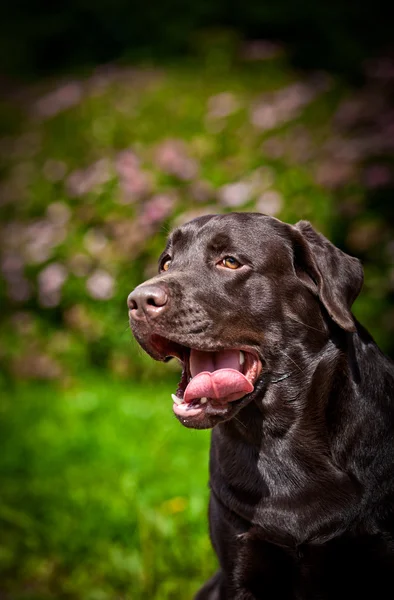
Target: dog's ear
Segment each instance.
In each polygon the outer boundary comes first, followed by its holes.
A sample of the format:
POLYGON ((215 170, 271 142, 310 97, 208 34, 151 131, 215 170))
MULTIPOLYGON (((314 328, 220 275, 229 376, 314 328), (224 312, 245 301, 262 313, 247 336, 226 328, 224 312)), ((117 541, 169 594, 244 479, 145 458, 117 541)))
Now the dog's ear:
POLYGON ((294 225, 295 241, 295 267, 297 275, 309 289, 318 295, 319 299, 332 319, 343 329, 350 332, 357 331, 351 311, 351 306, 361 290, 363 282, 363 268, 359 260, 346 254, 340 250, 321 234, 315 231, 308 221, 300 221, 294 225))

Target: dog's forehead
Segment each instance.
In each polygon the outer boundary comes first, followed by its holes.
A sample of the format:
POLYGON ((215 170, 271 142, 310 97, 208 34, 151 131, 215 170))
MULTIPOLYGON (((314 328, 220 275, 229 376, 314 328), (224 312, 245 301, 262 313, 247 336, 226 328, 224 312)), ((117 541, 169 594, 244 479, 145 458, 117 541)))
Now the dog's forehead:
POLYGON ((178 228, 171 234, 168 244, 175 250, 186 251, 192 248, 203 248, 211 252, 233 251, 252 252, 256 250, 260 250, 268 245, 273 245, 277 248, 286 247, 286 233, 283 229, 285 224, 274 218, 257 213, 232 213, 223 215, 208 215, 194 219, 178 228))

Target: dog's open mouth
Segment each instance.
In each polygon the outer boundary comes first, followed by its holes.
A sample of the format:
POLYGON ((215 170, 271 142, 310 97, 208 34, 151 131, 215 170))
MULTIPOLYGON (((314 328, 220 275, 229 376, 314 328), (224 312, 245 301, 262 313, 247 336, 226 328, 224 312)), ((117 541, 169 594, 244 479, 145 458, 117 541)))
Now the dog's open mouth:
POLYGON ((151 342, 163 358, 177 357, 181 362, 183 369, 182 376, 177 389, 176 394, 172 394, 174 412, 178 417, 189 418, 204 413, 212 415, 219 415, 228 412, 229 404, 242 398, 254 391, 254 385, 262 370, 261 362, 255 353, 246 349, 227 349, 216 351, 208 351, 182 346, 159 336, 152 336, 151 342))

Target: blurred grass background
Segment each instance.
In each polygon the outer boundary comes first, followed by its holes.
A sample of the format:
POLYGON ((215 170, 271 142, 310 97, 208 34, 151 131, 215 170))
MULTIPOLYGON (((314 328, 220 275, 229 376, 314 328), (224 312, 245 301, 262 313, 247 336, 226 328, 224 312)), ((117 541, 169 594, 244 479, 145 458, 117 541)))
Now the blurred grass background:
POLYGON ((341 248, 362 258, 367 280, 354 311, 387 353, 394 357, 394 243, 393 236, 394 62, 390 47, 389 23, 379 5, 331 3, 318 9, 316 4, 283 2, 227 7, 199 2, 187 9, 167 3, 136 7, 120 1, 90 5, 76 0, 62 8, 15 2, 0 23, 3 73, 0 107, 1 209, 0 425, 1 429, 0 562, 0 597, 11 600, 57 598, 97 600, 187 599, 216 568, 207 533, 207 472, 209 433, 184 430, 172 416, 170 395, 179 375, 173 365, 160 365, 147 358, 130 338, 125 301, 130 289, 156 271, 156 261, 170 228, 199 214, 237 210, 261 211, 291 222, 307 218, 341 248))

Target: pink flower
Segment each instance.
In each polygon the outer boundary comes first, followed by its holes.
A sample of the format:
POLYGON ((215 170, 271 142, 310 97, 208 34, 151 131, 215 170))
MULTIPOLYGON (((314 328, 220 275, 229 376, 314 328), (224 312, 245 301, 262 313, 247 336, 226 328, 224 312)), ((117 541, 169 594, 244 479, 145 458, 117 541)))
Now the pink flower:
POLYGON ((112 175, 110 162, 106 157, 97 161, 85 169, 77 170, 71 173, 67 179, 66 184, 69 195, 73 197, 79 197, 84 195, 110 180, 112 175))
POLYGON ((38 297, 40 305, 46 308, 57 306, 60 302, 61 296, 61 290, 68 274, 66 268, 61 263, 51 263, 40 272, 38 276, 38 297))
POLYGON ((117 156, 115 160, 115 167, 120 177, 128 178, 135 170, 139 168, 140 162, 137 156, 130 150, 125 150, 120 152, 117 156))
POLYGON ((25 238, 24 253, 26 261, 31 264, 39 264, 44 262, 49 259, 53 252, 54 248, 64 241, 67 234, 66 228, 60 224, 56 224, 46 219, 42 219, 34 222, 28 225, 25 232, 25 238))
POLYGON ((180 140, 167 140, 158 147, 156 154, 156 162, 158 167, 164 172, 174 176, 181 180, 191 180, 197 175, 198 167, 197 163, 187 155, 187 151, 184 143, 180 140))
POLYGON ((258 129, 263 131, 272 129, 276 127, 279 123, 279 116, 278 112, 274 106, 270 104, 261 102, 255 106, 252 110, 250 119, 252 124, 258 129))
POLYGON ((91 297, 97 300, 109 300, 114 295, 114 291, 115 283, 114 278, 107 272, 102 269, 96 269, 88 279, 86 283, 86 287, 88 292, 91 297))
POLYGON ((126 204, 142 198, 148 194, 151 190, 152 186, 150 175, 140 168, 140 162, 137 156, 130 150, 124 150, 117 155, 115 162, 115 167, 119 176, 121 191, 122 193, 120 201, 121 203, 126 204))
POLYGON ((144 204, 144 207, 139 220, 140 224, 149 226, 162 221, 168 217, 173 211, 176 201, 176 196, 169 194, 158 194, 144 204))
POLYGON ((266 190, 258 199, 256 203, 256 207, 259 212, 272 216, 278 215, 283 206, 283 199, 280 193, 274 190, 266 190))
POLYGON ((84 244, 89 253, 93 256, 97 256, 101 254, 108 244, 108 239, 100 228, 90 228, 86 233, 84 237, 84 244))
POLYGON ((261 131, 266 131, 284 124, 298 117, 304 107, 311 103, 321 93, 327 90, 330 84, 328 77, 323 74, 318 74, 307 82, 296 82, 286 87, 275 92, 265 94, 261 99, 252 106, 250 117, 251 124, 261 131))
POLYGON ((34 111, 37 116, 44 119, 52 117, 65 110, 74 106, 79 103, 82 98, 82 85, 78 82, 74 81, 62 85, 55 90, 40 98, 36 103, 34 107, 34 111))
POLYGON ((241 206, 248 202, 251 198, 252 189, 252 184, 248 182, 242 181, 232 183, 225 185, 220 188, 218 192, 219 200, 223 205, 230 207, 236 207, 241 206))

